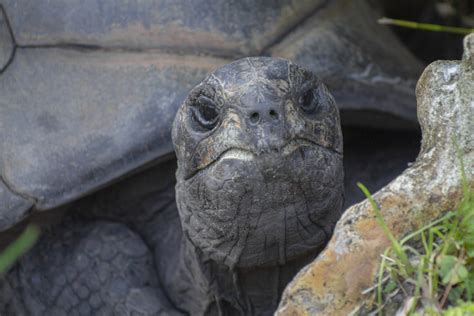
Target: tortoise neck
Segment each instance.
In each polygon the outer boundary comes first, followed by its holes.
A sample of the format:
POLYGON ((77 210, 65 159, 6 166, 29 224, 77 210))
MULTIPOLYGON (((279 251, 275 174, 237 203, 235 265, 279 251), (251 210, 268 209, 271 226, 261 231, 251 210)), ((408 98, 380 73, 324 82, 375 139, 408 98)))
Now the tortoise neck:
POLYGON ((178 278, 182 284, 187 283, 186 289, 176 289, 175 294, 181 296, 175 300, 176 306, 182 306, 186 310, 198 315, 272 315, 278 305, 283 290, 297 272, 314 258, 317 251, 309 255, 291 260, 282 265, 241 268, 229 266, 207 258, 199 248, 195 247, 189 239, 183 236, 180 253, 178 278), (187 279, 189 282, 182 282, 187 279))

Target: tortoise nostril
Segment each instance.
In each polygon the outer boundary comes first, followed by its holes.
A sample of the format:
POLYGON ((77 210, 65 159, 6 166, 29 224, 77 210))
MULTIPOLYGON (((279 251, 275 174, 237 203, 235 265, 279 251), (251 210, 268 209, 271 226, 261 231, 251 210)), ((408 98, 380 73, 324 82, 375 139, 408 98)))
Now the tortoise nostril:
POLYGON ((270 117, 274 120, 278 120, 279 116, 277 112, 273 109, 272 108, 269 112, 270 117))
POLYGON ((257 123, 259 121, 260 117, 259 113, 257 112, 252 112, 250 116, 250 121, 253 123, 257 123))

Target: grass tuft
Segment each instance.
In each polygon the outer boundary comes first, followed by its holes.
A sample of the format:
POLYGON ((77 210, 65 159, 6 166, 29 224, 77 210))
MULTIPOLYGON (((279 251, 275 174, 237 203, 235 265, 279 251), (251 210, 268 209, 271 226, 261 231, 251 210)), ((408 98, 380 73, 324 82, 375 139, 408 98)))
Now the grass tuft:
POLYGON ((397 308, 397 315, 474 315, 474 190, 467 182, 464 171, 464 166, 461 159, 463 197, 457 209, 447 214, 399 240, 395 238, 382 217, 382 212, 366 187, 359 183, 358 185, 373 207, 377 221, 380 225, 391 242, 391 246, 387 248, 382 257, 375 288, 376 294, 376 306, 371 313, 381 315, 394 313, 393 306, 397 308))

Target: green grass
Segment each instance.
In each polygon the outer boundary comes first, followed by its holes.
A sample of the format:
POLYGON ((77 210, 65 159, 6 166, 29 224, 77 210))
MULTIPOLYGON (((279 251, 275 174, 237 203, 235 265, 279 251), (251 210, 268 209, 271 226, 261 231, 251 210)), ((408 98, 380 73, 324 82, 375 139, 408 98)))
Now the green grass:
POLYGON ((424 23, 399 19, 395 19, 383 17, 378 20, 379 24, 392 25, 402 27, 411 28, 420 30, 451 33, 464 34, 469 34, 474 32, 474 28, 470 28, 449 26, 440 25, 436 24, 424 23))
POLYGON ((40 233, 40 229, 34 224, 29 224, 26 228, 16 240, 6 247, 0 255, 0 275, 4 273, 25 253, 33 246, 39 237, 40 233))
MULTIPOLYGON (((365 186, 359 183, 358 185, 366 196, 374 209, 376 218, 392 244, 383 254, 375 288, 376 294, 376 308, 372 312, 379 315, 384 315, 392 312, 388 312, 390 304, 395 305, 402 299, 402 304, 398 303, 397 309, 403 309, 406 315, 474 315, 474 191, 467 182, 463 171, 462 177, 463 197, 457 209, 449 213, 412 233, 400 240, 395 238, 383 219, 381 211, 365 186)), ((461 161, 462 171, 464 169, 461 161)))

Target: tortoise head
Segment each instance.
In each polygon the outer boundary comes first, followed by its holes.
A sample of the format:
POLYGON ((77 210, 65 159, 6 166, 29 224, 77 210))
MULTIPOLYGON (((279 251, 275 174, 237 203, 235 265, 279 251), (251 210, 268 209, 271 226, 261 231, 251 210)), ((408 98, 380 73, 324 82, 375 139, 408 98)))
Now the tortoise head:
POLYGON ((316 253, 325 245, 340 214, 343 202, 342 138, 339 116, 334 100, 320 80, 313 74, 283 59, 259 57, 238 60, 217 70, 191 91, 175 118, 172 135, 178 162, 176 196, 184 235, 209 258, 229 266, 245 267, 282 264, 303 254, 316 253))

